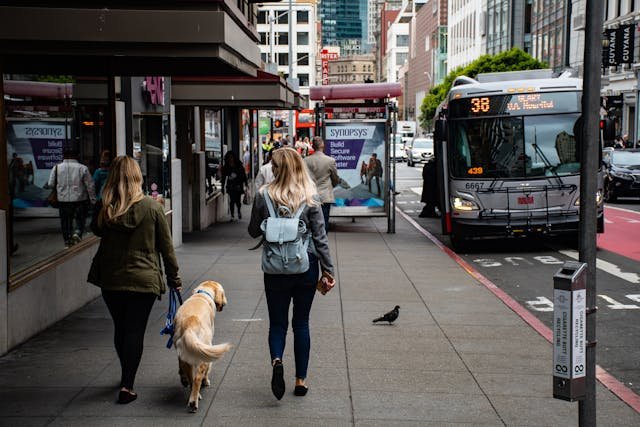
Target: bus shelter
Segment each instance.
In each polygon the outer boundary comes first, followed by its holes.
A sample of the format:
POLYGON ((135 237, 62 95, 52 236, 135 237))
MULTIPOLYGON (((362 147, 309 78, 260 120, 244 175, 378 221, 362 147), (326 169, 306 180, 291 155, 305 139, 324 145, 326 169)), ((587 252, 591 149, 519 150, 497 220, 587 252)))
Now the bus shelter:
POLYGON ((310 99, 317 101, 315 112, 316 134, 325 140, 325 153, 335 159, 341 182, 334 190, 335 202, 331 212, 333 217, 388 217, 388 232, 395 233, 395 202, 394 189, 395 166, 390 160, 394 130, 396 121, 396 105, 394 98, 401 95, 401 85, 394 83, 374 83, 370 84, 334 85, 317 86, 310 89, 310 99))

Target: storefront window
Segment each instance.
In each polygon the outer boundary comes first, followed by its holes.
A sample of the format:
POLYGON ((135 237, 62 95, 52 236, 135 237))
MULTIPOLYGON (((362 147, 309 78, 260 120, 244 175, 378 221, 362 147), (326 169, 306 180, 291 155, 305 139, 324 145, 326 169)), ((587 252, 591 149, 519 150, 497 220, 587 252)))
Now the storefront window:
POLYGON ((145 193, 155 199, 163 205, 166 211, 171 210, 170 197, 171 199, 170 184, 171 180, 170 167, 169 118, 165 115, 142 114, 133 116, 133 153, 140 166, 143 176, 143 188, 145 193))
POLYGON ((112 151, 105 124, 107 111, 107 80, 94 78, 89 80, 65 76, 3 75, 6 126, 7 174, 0 179, 8 179, 10 202, 7 229, 10 249, 9 266, 11 274, 18 273, 87 239, 91 235, 88 225, 92 214, 91 199, 95 197, 94 173, 100 166, 101 153, 108 159, 112 151), (55 176, 64 176, 65 195, 59 194, 60 204, 56 209, 49 203, 48 198, 56 181, 55 176), (74 163, 73 169, 87 178, 82 182, 67 182, 69 175, 63 172, 69 163, 74 163))
POLYGON ((221 114, 220 110, 205 109, 204 114, 205 157, 206 168, 205 177, 205 182, 206 198, 212 198, 221 188, 218 172, 222 160, 221 114))

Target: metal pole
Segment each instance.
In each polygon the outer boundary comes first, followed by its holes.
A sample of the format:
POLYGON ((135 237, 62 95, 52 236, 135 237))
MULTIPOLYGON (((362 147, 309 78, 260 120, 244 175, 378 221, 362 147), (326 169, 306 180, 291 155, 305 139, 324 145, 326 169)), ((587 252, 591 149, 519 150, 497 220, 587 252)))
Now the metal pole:
POLYGON ((636 98, 635 119, 635 123, 633 135, 634 140, 633 141, 633 149, 637 148, 638 140, 640 140, 640 68, 636 72, 636 98))
POLYGON ((270 63, 274 64, 274 54, 273 50, 274 44, 274 32, 273 23, 275 18, 274 17, 274 12, 273 10, 269 10, 269 15, 270 33, 269 37, 270 53, 270 63))
POLYGON ((579 260, 587 264, 586 283, 587 302, 586 333, 587 346, 586 351, 586 388, 585 399, 579 402, 579 426, 596 426, 596 392, 595 388, 596 332, 596 233, 597 213, 596 198, 598 176, 596 172, 600 167, 598 162, 600 146, 599 137, 599 110, 601 79, 600 69, 602 60, 602 47, 603 8, 601 2, 594 0, 586 0, 586 15, 583 94, 582 103, 582 140, 580 145, 581 157, 580 204, 580 223, 579 260))
MULTIPOLYGON (((289 0, 288 23, 288 31, 289 35, 288 39, 289 55, 289 78, 293 83, 293 39, 294 41, 293 32, 293 28, 292 23, 293 19, 292 8, 292 0, 289 0)), ((289 109, 289 118, 288 122, 289 133, 290 143, 293 147, 295 143, 294 129, 293 116, 293 110, 289 109)))

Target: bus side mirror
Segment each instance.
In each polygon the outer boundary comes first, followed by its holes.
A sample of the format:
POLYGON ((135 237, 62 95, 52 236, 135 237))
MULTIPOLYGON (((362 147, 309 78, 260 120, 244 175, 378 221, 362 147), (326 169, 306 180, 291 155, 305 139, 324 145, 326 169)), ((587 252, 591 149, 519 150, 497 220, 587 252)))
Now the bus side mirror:
POLYGON ((435 124, 434 135, 435 139, 442 141, 446 141, 447 134, 447 130, 446 121, 441 119, 442 120, 437 120, 435 124))

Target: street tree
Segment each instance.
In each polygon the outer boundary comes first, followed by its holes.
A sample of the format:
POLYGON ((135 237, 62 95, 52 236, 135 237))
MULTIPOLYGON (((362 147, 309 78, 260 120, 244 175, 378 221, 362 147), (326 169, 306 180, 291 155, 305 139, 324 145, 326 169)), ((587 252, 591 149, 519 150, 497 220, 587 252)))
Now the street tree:
POLYGON ((456 68, 447 75, 442 83, 432 88, 429 93, 424 99, 421 106, 420 124, 423 129, 431 129, 432 121, 436 110, 438 106, 445 98, 450 89, 453 82, 457 77, 463 75, 468 77, 475 78, 478 74, 483 73, 517 71, 547 68, 547 64, 534 58, 519 48, 513 48, 510 50, 494 55, 484 55, 467 65, 456 68))

